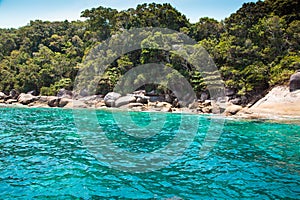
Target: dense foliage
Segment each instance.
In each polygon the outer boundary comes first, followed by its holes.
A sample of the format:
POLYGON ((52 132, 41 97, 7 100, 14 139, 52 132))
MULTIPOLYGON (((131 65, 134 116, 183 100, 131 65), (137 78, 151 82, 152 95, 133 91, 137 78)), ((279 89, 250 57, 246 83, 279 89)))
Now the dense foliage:
MULTIPOLYGON (((0 90, 7 93, 13 89, 22 92, 34 91, 38 94, 53 95, 61 88, 72 89, 74 80, 83 60, 94 46, 123 30, 138 27, 158 27, 167 28, 187 34, 194 39, 210 53, 220 71, 226 87, 231 88, 240 96, 249 96, 263 91, 274 85, 286 83, 293 72, 300 68, 300 1, 288 0, 266 0, 255 3, 246 3, 235 13, 221 22, 206 17, 193 24, 182 14, 169 4, 143 4, 131 9, 120 11, 114 9, 101 7, 83 11, 81 16, 87 18, 87 21, 57 22, 31 21, 28 25, 17 29, 0 29, 0 90)), ((122 56, 112 63, 98 84, 97 93, 104 94, 112 90, 119 79, 128 70, 138 65, 154 62, 164 64, 179 71, 191 84, 198 95, 207 88, 201 75, 183 59, 170 52, 145 48, 122 56)))

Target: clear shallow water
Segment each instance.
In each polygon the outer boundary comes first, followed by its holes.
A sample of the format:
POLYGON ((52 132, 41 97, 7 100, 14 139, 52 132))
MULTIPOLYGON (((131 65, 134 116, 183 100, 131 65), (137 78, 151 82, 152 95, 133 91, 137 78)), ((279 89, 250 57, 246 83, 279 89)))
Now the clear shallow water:
MULTIPOLYGON (((129 173, 110 168, 107 164, 95 158, 93 153, 83 145, 82 136, 78 134, 71 110, 55 109, 32 109, 0 108, 0 199, 127 199, 163 199, 175 197, 185 199, 300 199, 300 130, 298 125, 225 120, 222 134, 212 151, 204 158, 199 157, 199 150, 207 132, 211 119, 206 117, 190 116, 199 118, 199 128, 192 143, 182 156, 172 164, 156 171, 144 173, 129 173)), ((107 137, 117 146, 130 152, 151 152, 161 148, 174 139, 178 129, 181 115, 168 114, 161 133, 150 138, 137 140, 121 131, 114 123, 112 114, 107 111, 97 111, 98 120, 107 137)), ((141 127, 147 126, 151 121, 148 113, 131 113, 131 119, 141 127)), ((163 120, 161 113, 152 114, 155 120, 163 120)))

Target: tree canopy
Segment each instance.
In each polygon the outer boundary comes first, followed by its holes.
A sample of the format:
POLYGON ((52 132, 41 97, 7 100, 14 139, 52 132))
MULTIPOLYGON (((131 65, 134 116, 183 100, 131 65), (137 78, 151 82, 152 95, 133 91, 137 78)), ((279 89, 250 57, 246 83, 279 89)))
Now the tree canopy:
MULTIPOLYGON (((300 25, 299 2, 291 0, 266 0, 253 3, 246 3, 236 12, 221 22, 207 17, 201 18, 195 23, 190 23, 186 16, 169 4, 143 4, 136 7, 121 11, 109 8, 100 7, 82 11, 81 15, 86 21, 71 21, 51 22, 38 20, 32 21, 26 26, 15 29, 0 29, 0 91, 7 93, 13 89, 23 92, 35 91, 36 94, 55 95, 60 88, 73 89, 73 84, 78 71, 82 66, 82 62, 93 48, 114 35, 133 28, 152 27, 166 28, 186 34, 207 50, 215 62, 227 87, 236 91, 237 95, 249 97, 255 93, 262 92, 275 85, 287 83, 290 75, 300 68, 300 25)), ((192 65, 171 51, 165 51, 152 48, 144 48, 123 55, 110 64, 104 75, 97 81, 97 94, 105 94, 113 89, 120 78, 129 70, 141 64, 154 63, 161 63, 178 71, 190 82, 197 95, 207 90, 203 74, 199 73, 192 65)), ((155 42, 162 35, 148 35, 142 43, 150 43, 155 46, 155 42)), ((178 36, 172 36, 174 40, 180 43, 178 36)), ((105 53, 108 57, 112 56, 109 51, 105 53)))

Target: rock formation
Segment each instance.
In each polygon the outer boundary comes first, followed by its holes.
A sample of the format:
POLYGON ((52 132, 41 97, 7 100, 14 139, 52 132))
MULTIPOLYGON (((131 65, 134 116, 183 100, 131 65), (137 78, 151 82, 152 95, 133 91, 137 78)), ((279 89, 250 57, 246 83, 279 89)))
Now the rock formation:
POLYGON ((290 77, 290 92, 297 91, 295 90, 300 90, 300 70, 297 71, 297 72, 290 77))

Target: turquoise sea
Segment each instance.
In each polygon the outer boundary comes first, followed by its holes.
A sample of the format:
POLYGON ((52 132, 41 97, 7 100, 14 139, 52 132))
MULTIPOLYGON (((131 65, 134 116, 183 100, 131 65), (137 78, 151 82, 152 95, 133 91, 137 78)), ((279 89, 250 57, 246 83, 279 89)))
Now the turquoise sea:
POLYGON ((224 124, 213 123, 214 119, 209 116, 164 113, 128 112, 104 110, 95 112, 97 125, 93 123, 95 119, 90 119, 89 110, 84 110, 44 109, 10 108, 0 108, 0 199, 166 199, 170 198, 175 199, 300 199, 300 126, 295 124, 283 124, 272 122, 257 121, 223 120, 224 124), (162 148, 166 150, 164 156, 159 157, 151 153, 159 152, 162 148), (205 155, 201 154, 205 145, 211 146, 205 155), (214 135, 214 138, 209 138, 207 134, 214 135), (112 145, 117 148, 108 149, 112 145), (135 159, 142 163, 134 163, 135 159), (131 119, 131 122, 122 119, 131 119), (170 163, 164 162, 171 159, 170 163), (175 152, 183 150, 182 153, 175 152), (219 130, 219 134, 214 133, 219 130))

